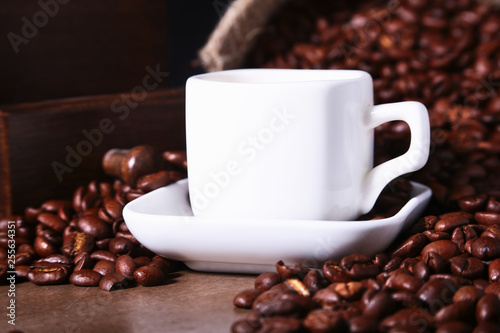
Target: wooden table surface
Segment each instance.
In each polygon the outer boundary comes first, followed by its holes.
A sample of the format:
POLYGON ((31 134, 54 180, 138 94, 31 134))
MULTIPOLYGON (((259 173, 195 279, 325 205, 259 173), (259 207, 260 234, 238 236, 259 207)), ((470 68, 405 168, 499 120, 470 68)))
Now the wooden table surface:
POLYGON ((28 282, 15 283, 15 296, 9 297, 9 286, 0 286, 0 332, 19 330, 26 333, 33 332, 58 332, 69 333, 104 332, 229 332, 232 322, 245 316, 247 310, 237 309, 232 304, 233 297, 241 290, 253 287, 255 276, 245 275, 205 273, 183 270, 166 285, 154 287, 139 287, 108 292, 103 291, 98 288, 77 287, 70 284, 53 286, 37 286, 28 282), (7 308, 11 299, 15 299, 15 326, 8 324, 7 308))

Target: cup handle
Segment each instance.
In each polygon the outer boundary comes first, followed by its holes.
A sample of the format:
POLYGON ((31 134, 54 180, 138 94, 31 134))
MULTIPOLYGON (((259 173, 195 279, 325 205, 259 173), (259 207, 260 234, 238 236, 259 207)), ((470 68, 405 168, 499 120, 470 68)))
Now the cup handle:
POLYGON ((415 171, 423 167, 427 161, 430 147, 430 128, 428 112, 426 108, 422 103, 411 101, 403 102, 383 104, 374 106, 367 117, 366 128, 370 130, 386 122, 397 120, 405 121, 409 126, 411 134, 411 139, 408 151, 402 155, 381 164, 377 166, 368 172, 362 186, 363 199, 361 205, 361 214, 365 214, 371 210, 380 193, 388 183, 399 176, 415 171))

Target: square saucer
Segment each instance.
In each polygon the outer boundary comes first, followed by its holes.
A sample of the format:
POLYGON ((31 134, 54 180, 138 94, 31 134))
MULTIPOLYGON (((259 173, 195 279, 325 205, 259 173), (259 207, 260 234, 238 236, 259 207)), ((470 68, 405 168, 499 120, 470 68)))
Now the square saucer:
POLYGON ((423 212, 431 197, 431 189, 414 181, 411 197, 403 208, 395 215, 385 219, 362 221, 333 221, 311 220, 205 218, 193 216, 188 197, 188 180, 184 179, 177 182, 150 192, 129 203, 124 207, 123 214, 126 225, 139 242, 152 251, 166 258, 182 261, 191 269, 201 271, 259 274, 266 271, 274 271, 276 262, 282 260, 288 265, 303 264, 309 267, 321 267, 324 261, 331 259, 338 259, 351 253, 361 253, 372 256, 385 250, 395 239, 402 230, 415 222, 423 212))

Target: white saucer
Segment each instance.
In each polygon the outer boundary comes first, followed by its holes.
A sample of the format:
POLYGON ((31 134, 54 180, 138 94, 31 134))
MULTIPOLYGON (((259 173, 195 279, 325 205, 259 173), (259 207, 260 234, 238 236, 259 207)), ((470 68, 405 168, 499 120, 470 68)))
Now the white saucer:
POLYGON ((182 261, 191 269, 203 271, 243 273, 260 273, 266 271, 274 271, 276 261, 283 260, 288 266, 300 263, 312 267, 320 267, 325 260, 339 258, 351 253, 363 253, 371 256, 385 250, 397 236, 401 230, 412 224, 422 213, 431 197, 431 189, 421 184, 413 182, 412 197, 396 215, 385 219, 365 221, 332 221, 227 219, 207 218, 194 217, 188 200, 188 183, 186 179, 148 193, 124 206, 123 214, 126 224, 136 239, 153 252, 170 259, 182 261))

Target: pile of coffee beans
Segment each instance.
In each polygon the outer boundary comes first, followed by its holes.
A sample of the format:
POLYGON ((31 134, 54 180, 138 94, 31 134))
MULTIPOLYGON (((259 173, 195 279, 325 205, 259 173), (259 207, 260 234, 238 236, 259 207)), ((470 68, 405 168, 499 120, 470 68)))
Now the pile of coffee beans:
POLYGON ((16 281, 28 280, 38 285, 49 285, 71 283, 77 286, 95 286, 107 291, 139 285, 152 286, 165 283, 171 274, 182 266, 178 263, 161 257, 144 248, 129 231, 122 218, 122 208, 130 201, 148 192, 186 177, 185 160, 185 152, 164 152, 165 163, 156 163, 157 171, 143 166, 136 168, 135 164, 144 165, 144 151, 150 153, 154 150, 146 145, 131 149, 135 152, 140 152, 129 165, 131 169, 122 176, 130 180, 130 170, 134 171, 133 184, 128 184, 120 179, 110 182, 91 181, 88 185, 78 187, 74 193, 72 200, 50 200, 45 202, 38 208, 30 207, 26 208, 24 215, 7 217, 0 220, 0 281, 5 284, 7 272, 15 270, 17 274, 16 281), (14 230, 14 235, 8 230, 14 230))
MULTIPOLYGON (((375 103, 382 103, 412 100, 423 102, 429 110, 432 138, 430 159, 423 169, 404 178, 428 185, 433 191, 432 201, 423 217, 401 235, 387 251, 371 257, 358 253, 327 261, 320 270, 310 269, 301 265, 289 266, 279 260, 275 272, 264 273, 256 279, 254 287, 239 293, 234 299, 234 306, 250 310, 245 318, 232 324, 232 332, 500 332, 500 9, 494 5, 469 1, 396 0, 319 3, 316 9, 306 9, 301 1, 290 2, 289 10, 279 14, 252 56, 255 67, 321 69, 361 69, 369 72, 374 79, 375 103)), ((409 129, 403 122, 391 122, 376 128, 376 164, 404 153, 409 146, 409 129)), ((404 200, 392 185, 387 187, 379 203, 395 212, 404 200)), ((370 213, 366 218, 377 219, 381 215, 370 213)), ((407 186, 405 181, 399 181, 401 189, 407 186)))

